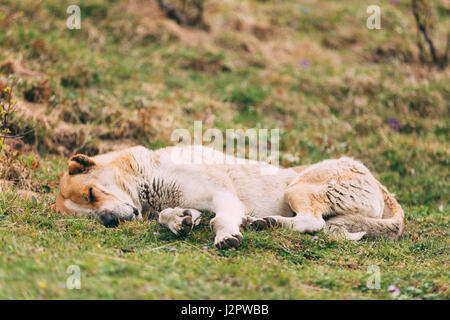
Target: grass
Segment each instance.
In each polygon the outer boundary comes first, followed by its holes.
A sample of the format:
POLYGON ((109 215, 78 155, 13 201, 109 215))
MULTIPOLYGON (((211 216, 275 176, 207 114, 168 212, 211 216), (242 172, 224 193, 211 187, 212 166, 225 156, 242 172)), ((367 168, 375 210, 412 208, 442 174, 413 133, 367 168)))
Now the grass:
MULTIPOLYGON (((29 132, 16 147, 23 153, 8 167, 3 154, 0 164, 0 299, 53 299, 132 298, 143 299, 449 299, 449 293, 449 132, 449 71, 437 69, 419 62, 414 21, 409 11, 409 1, 378 1, 382 11, 382 31, 365 29, 366 9, 371 1, 227 1, 215 3, 205 14, 212 31, 182 28, 156 14, 151 1, 80 1, 83 29, 70 31, 65 26, 67 4, 57 0, 39 1, 3 1, 0 8, 0 81, 8 81, 5 63, 12 60, 17 84, 16 99, 23 112, 16 113, 11 129, 14 133, 29 132), (59 175, 66 170, 66 158, 77 151, 92 154, 140 143, 152 149, 170 145, 170 135, 176 127, 192 131, 194 120, 203 120, 203 128, 281 128, 281 165, 287 166, 311 163, 347 154, 363 161, 400 201, 406 213, 406 234, 397 242, 387 240, 352 242, 336 240, 322 233, 313 236, 279 229, 258 232, 246 230, 240 250, 221 251, 214 248, 207 220, 184 239, 179 239, 154 221, 129 222, 112 231, 87 218, 62 216, 53 211, 59 175), (66 289, 67 270, 72 264, 81 268, 81 290, 66 289), (380 267, 381 289, 369 289, 366 283, 371 275, 367 270, 373 266, 380 267), (389 285, 398 286, 400 294, 394 297, 388 290, 389 285), (28 94, 32 88, 39 93, 35 102, 28 94)), ((448 8, 444 1, 432 1, 437 26, 433 35, 440 49, 444 47, 445 31, 449 29, 448 8)))
POLYGON ((448 266, 448 239, 442 232, 448 225, 449 207, 437 215, 422 207, 408 209, 407 234, 398 242, 384 240, 355 242, 337 240, 319 232, 317 241, 310 236, 280 229, 268 231, 245 231, 243 246, 239 250, 223 251, 214 249, 211 233, 206 221, 184 239, 178 239, 168 230, 151 221, 127 223, 116 229, 106 229, 91 219, 63 217, 51 211, 48 205, 52 195, 38 203, 13 199, 15 194, 5 193, 0 201, 1 223, 1 257, 0 298, 8 299, 12 298, 127 299, 275 299, 332 298, 349 299, 392 298, 387 286, 396 285, 401 291, 400 299, 424 298, 429 299, 448 299, 448 275, 445 270, 448 266), (67 270, 72 264, 81 268, 81 290, 66 290, 67 270), (381 274, 381 289, 369 290, 366 283, 370 275, 366 271, 372 265, 379 266, 381 274))

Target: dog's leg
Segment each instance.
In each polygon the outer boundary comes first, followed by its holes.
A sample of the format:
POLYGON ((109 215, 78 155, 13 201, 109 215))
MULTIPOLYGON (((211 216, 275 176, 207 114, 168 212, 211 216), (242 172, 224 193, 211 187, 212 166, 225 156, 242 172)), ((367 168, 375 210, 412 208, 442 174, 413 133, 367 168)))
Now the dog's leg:
POLYGON ((298 214, 294 217, 290 218, 275 216, 263 217, 269 226, 280 226, 304 233, 318 231, 323 229, 327 233, 350 240, 360 240, 365 234, 365 232, 350 232, 349 227, 353 222, 354 226, 353 229, 357 230, 359 225, 362 225, 363 220, 359 220, 357 216, 350 219, 345 215, 346 211, 344 208, 353 208, 346 202, 345 192, 338 190, 330 189, 325 185, 303 184, 298 184, 288 188, 286 192, 286 197, 293 211, 298 214), (326 223, 322 216, 330 211, 339 216, 330 218, 326 223), (332 198, 334 193, 338 195, 336 199, 332 198), (333 203, 339 203, 335 207, 331 207, 333 203))
POLYGON ((244 206, 237 196, 230 192, 220 192, 213 196, 213 209, 217 216, 210 221, 210 226, 215 236, 214 244, 221 249, 234 248, 238 247, 242 240, 242 235, 239 229, 245 218, 245 208, 244 206))
POLYGON ((199 225, 200 221, 201 212, 197 210, 193 209, 185 209, 176 207, 178 208, 169 208, 164 210, 160 212, 158 220, 159 223, 166 226, 174 233, 179 236, 184 236, 188 234, 192 229, 194 225, 199 225))
POLYGON ((313 232, 321 230, 325 227, 325 222, 322 216, 328 209, 328 208, 325 202, 321 201, 322 187, 314 185, 304 184, 298 184, 291 187, 286 190, 286 198, 291 208, 297 215, 293 217, 271 216, 261 218, 266 221, 268 227, 279 226, 303 233, 308 232, 313 232))
POLYGON ((324 219, 320 216, 315 215, 311 212, 303 212, 298 214, 294 217, 270 216, 261 218, 266 221, 268 227, 273 227, 278 226, 296 231, 303 233, 310 233, 318 231, 324 229, 325 225, 324 219))

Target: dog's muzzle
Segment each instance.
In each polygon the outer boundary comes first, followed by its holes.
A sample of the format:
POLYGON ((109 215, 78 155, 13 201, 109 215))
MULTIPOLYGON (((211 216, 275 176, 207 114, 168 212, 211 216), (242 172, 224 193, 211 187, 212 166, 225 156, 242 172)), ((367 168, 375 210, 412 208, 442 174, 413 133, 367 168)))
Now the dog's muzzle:
POLYGON ((133 208, 133 214, 131 215, 123 216, 119 216, 113 213, 109 212, 104 213, 100 215, 100 221, 104 226, 108 228, 112 228, 117 227, 120 223, 122 221, 132 221, 136 219, 139 215, 139 212, 137 208, 133 208))

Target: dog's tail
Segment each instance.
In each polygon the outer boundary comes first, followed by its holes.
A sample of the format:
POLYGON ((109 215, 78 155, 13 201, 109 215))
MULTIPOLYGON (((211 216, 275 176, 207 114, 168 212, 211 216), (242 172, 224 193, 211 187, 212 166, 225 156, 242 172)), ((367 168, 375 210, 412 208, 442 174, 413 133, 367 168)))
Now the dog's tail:
POLYGON ((342 215, 334 217, 326 221, 327 227, 338 227, 346 229, 348 232, 353 233, 363 232, 365 233, 364 237, 373 238, 381 238, 383 237, 393 239, 397 239, 402 235, 404 228, 404 213, 402 208, 393 195, 389 193, 385 187, 380 184, 379 185, 383 195, 385 207, 384 206, 383 218, 380 219, 367 217, 360 215, 342 215))

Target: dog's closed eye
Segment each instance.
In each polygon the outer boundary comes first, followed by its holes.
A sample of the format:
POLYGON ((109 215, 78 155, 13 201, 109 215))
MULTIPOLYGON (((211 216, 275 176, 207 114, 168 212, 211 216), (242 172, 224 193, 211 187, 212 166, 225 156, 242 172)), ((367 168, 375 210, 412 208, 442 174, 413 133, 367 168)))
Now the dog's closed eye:
POLYGON ((87 196, 87 201, 91 203, 95 202, 97 200, 94 194, 93 189, 91 186, 89 189, 88 198, 87 196))

